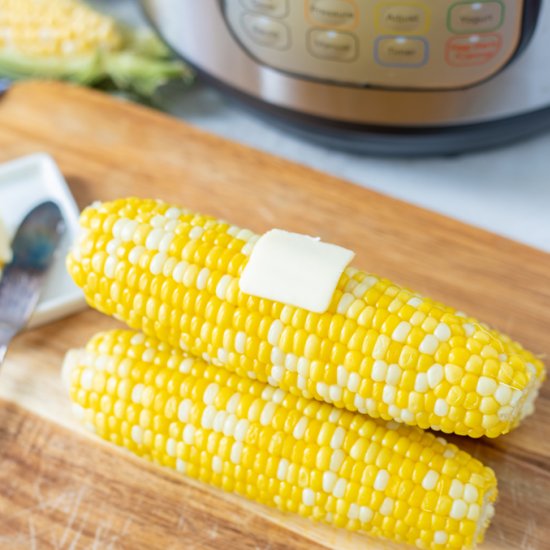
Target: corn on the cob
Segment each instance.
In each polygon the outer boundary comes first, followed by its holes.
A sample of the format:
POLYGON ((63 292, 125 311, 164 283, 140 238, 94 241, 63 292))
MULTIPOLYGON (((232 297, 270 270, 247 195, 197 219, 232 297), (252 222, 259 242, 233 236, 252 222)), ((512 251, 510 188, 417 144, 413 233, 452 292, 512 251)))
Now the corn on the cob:
POLYGON ((87 208, 80 219, 85 234, 68 259, 68 270, 93 307, 127 322, 130 326, 244 376, 255 378, 298 395, 324 400, 337 406, 412 425, 477 437, 484 435, 494 437, 511 430, 531 409, 545 372, 542 364, 536 357, 505 336, 452 309, 400 287, 387 280, 348 267, 341 278, 327 313, 319 314, 241 293, 238 280, 257 237, 252 232, 153 200, 124 199, 87 208))
POLYGON ((69 351, 64 366, 64 373, 77 416, 90 429, 101 437, 148 459, 229 491, 238 493, 262 503, 334 525, 416 545, 421 548, 468 548, 480 541, 493 513, 492 503, 496 497, 496 479, 492 470, 455 446, 418 429, 384 422, 291 394, 190 357, 186 353, 132 331, 114 331, 95 336, 84 350, 69 351))
POLYGON ((0 0, 0 74, 11 78, 36 77, 67 79, 86 84, 98 82, 109 76, 118 87, 136 92, 144 96, 150 96, 157 87, 168 79, 181 77, 189 74, 183 64, 166 59, 169 51, 150 33, 142 31, 136 32, 118 25, 112 18, 98 13, 78 0, 0 0))

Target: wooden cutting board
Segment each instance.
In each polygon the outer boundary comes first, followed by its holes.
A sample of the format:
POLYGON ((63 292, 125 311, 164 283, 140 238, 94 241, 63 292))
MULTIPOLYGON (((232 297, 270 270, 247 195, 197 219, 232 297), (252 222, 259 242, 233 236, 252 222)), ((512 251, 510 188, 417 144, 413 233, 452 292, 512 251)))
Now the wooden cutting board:
MULTIPOLYGON (((131 195, 154 196, 227 219, 260 232, 274 226, 314 234, 357 251, 356 264, 459 307, 506 331, 537 353, 548 356, 550 347, 550 256, 480 230, 202 132, 156 112, 68 85, 31 83, 18 86, 0 101, 0 162, 41 150, 52 154, 61 167, 81 208, 94 200, 131 195)), ((397 546, 322 526, 259 506, 145 463, 84 434, 72 420, 59 376, 62 357, 68 348, 82 346, 95 331, 115 326, 116 322, 89 311, 16 338, 0 377, 0 549, 218 549, 393 548, 397 546)), ((547 383, 538 402, 536 414, 513 433, 493 441, 454 438, 457 443, 497 470, 500 496, 484 549, 542 549, 550 546, 550 390, 547 383)))

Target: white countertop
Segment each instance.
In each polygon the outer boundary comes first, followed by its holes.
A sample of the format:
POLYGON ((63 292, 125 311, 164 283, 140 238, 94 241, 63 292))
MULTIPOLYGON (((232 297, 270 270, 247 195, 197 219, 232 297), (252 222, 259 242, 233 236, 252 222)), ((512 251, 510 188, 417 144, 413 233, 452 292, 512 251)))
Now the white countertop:
MULTIPOLYGON (((425 159, 393 159, 362 156, 331 150, 298 138, 241 109, 217 91, 204 85, 198 85, 182 94, 169 90, 164 94, 165 104, 169 112, 195 125, 215 133, 335 175, 365 187, 408 201, 550 252, 550 132, 504 148, 461 156, 425 159)), ((138 20, 135 6, 130 0, 119 0, 116 5, 116 13, 131 21, 138 20)), ((95 1, 103 10, 108 2, 95 1)))

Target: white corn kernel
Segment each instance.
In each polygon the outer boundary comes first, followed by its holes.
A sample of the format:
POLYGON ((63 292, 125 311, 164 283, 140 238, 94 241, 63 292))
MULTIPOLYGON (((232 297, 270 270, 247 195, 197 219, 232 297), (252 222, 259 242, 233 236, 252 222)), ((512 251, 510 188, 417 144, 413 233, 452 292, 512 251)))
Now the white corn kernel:
POLYGON ((309 488, 305 488, 302 493, 302 501, 304 505, 309 506, 313 506, 315 502, 315 495, 313 491, 309 488))
POLYGON ((348 379, 348 372, 347 370, 344 366, 340 365, 337 368, 337 385, 343 388, 346 387, 348 379))
POLYGON ((180 364, 178 368, 179 372, 184 373, 189 373, 193 367, 194 361, 192 358, 185 358, 180 364))
POLYGON ((330 471, 326 471, 323 473, 322 486, 324 491, 331 494, 338 479, 336 474, 330 471))
POLYGON ((452 334, 449 326, 445 323, 439 323, 435 330, 434 331, 434 335, 439 341, 444 342, 445 342, 451 338, 451 334, 452 334))
POLYGON ((421 372, 416 375, 415 382, 415 386, 414 388, 416 392, 423 393, 427 392, 429 388, 428 379, 427 374, 421 372))
POLYGON ((242 331, 238 331, 235 337, 235 344, 234 342, 236 352, 241 354, 245 352, 246 334, 242 331))
POLYGON ((391 342, 390 338, 386 335, 380 334, 377 339, 374 347, 372 353, 373 359, 384 359, 386 355, 387 350, 391 342))
POLYGON ((213 424, 213 428, 212 428, 214 431, 219 433, 223 431, 223 428, 227 414, 225 411, 223 411, 219 410, 216 414, 214 418, 213 424))
POLYGON ((385 386, 383 390, 382 399, 383 402, 389 405, 393 404, 395 402, 396 394, 396 388, 393 386, 385 386))
POLYGON ((449 408, 449 407, 447 403, 444 399, 440 398, 436 400, 434 407, 434 413, 439 416, 442 417, 448 414, 449 408))
POLYGON ((335 485, 332 493, 335 498, 343 498, 347 487, 347 483, 346 479, 342 478, 339 478, 335 485))
POLYGON ((385 380, 387 373, 387 369, 388 367, 386 362, 381 360, 376 360, 373 365, 372 370, 371 376, 374 381, 378 382, 382 382, 385 380))
POLYGON ((332 449, 337 449, 341 448, 342 444, 343 444, 346 433, 343 427, 338 426, 340 427, 337 427, 331 439, 330 445, 332 449))
POLYGON ((391 364, 388 368, 386 376, 386 383, 393 386, 397 386, 398 383, 401 377, 402 371, 400 367, 396 364, 391 364))
POLYGON ((131 430, 131 437, 134 442, 139 445, 142 443, 143 435, 143 430, 140 426, 136 425, 134 425, 131 430))
POLYGON ((397 342, 404 343, 412 327, 409 323, 405 321, 401 321, 394 330, 392 334, 392 339, 397 342))
POLYGON ((437 350, 439 346, 439 340, 435 336, 431 334, 427 334, 421 342, 419 347, 419 351, 427 355, 434 355, 437 350))
POLYGON ((274 403, 279 404, 283 401, 287 394, 285 391, 280 388, 276 388, 272 395, 271 399, 274 403))
POLYGON ((271 402, 267 402, 263 408, 260 418, 260 424, 263 426, 267 426, 272 422, 276 409, 276 404, 271 402))
POLYGON ((468 510, 467 517, 469 520, 476 521, 479 519, 481 513, 481 509, 479 505, 477 504, 471 504, 468 510))
POLYGON ((331 471, 336 472, 339 470, 343 463, 346 455, 345 452, 340 449, 337 449, 332 453, 330 461, 330 465, 329 467, 331 471))
POLYGON ((500 421, 509 421, 513 415, 514 411, 513 407, 509 406, 504 406, 499 409, 497 414, 500 421))
POLYGON ((206 288, 209 276, 210 276, 210 271, 208 268, 204 267, 200 271, 197 278, 196 285, 198 290, 203 290, 206 288))
POLYGON ((359 518, 362 523, 368 523, 372 519, 374 514, 370 508, 366 506, 361 506, 359 510, 359 518))
POLYGON ((228 437, 233 437, 238 420, 235 414, 229 414, 226 418, 224 422, 223 429, 223 434, 228 437))
POLYGON ((221 277, 216 287, 216 296, 221 300, 225 300, 227 290, 232 280, 232 276, 226 274, 221 277))
POLYGON ((166 253, 169 249, 172 242, 174 238, 174 234, 167 232, 161 240, 159 244, 159 252, 166 253))
POLYGON ((201 237, 204 232, 203 228, 199 226, 194 226, 189 233, 189 238, 192 239, 197 239, 201 237))
POLYGON ((495 391, 494 396, 497 402, 502 405, 506 405, 509 404, 512 398, 512 388, 505 384, 500 383, 495 391))
POLYGON ((439 474, 433 470, 429 470, 424 477, 422 483, 422 487, 427 491, 434 490, 436 486, 439 479, 439 474))
POLYGON ((466 515, 468 511, 468 506, 463 500, 459 499, 453 502, 450 513, 450 517, 457 520, 463 519, 466 515))
POLYGON ((167 441, 166 446, 166 451, 167 455, 171 457, 175 457, 176 455, 176 442, 173 438, 169 438, 167 441))
POLYGON ((306 417, 302 417, 296 424, 293 431, 293 437, 296 439, 300 440, 304 437, 306 429, 309 423, 308 419, 306 417))
POLYGON ((394 505, 394 500, 388 497, 386 497, 380 507, 380 514, 384 516, 388 516, 392 513, 394 505))
POLYGON ((352 520, 358 519, 359 517, 359 509, 360 511, 359 505, 355 503, 351 503, 349 508, 348 511, 347 517, 352 520))
POLYGON ((380 491, 384 491, 386 488, 389 482, 390 478, 388 471, 384 470, 380 470, 377 474, 377 475, 374 482, 374 489, 380 491))
POLYGON ((274 346, 271 352, 271 362, 276 365, 280 365, 284 364, 285 360, 285 355, 281 348, 277 346, 274 346))
MULTIPOLYGON (((144 389, 144 385, 142 384, 136 384, 132 390, 131 399, 134 403, 139 404, 141 403, 141 397, 143 393, 144 389)), ((84 389, 90 389, 91 387, 91 383, 89 388, 86 388, 81 379, 81 383, 84 389)), ((85 370, 83 374, 86 372, 85 370)))
POLYGON ((245 441, 249 426, 250 425, 248 420, 244 419, 240 419, 237 423, 234 432, 234 436, 237 441, 245 441))
POLYGON ((212 405, 219 391, 219 385, 215 383, 211 383, 206 389, 203 396, 203 400, 206 405, 212 405))
POLYGON ((149 250, 158 250, 161 239, 164 237, 165 233, 164 229, 160 228, 156 228, 151 231, 148 236, 145 243, 145 247, 149 250))
POLYGON ((270 378, 277 383, 280 382, 283 378, 285 371, 284 367, 277 365, 273 365, 270 372, 270 378))
MULTIPOLYGON (((218 412, 216 408, 210 405, 204 409, 201 419, 201 425, 203 428, 208 430, 213 429, 214 421, 218 412)), ((189 412, 185 411, 179 419, 183 422, 187 422, 189 417, 189 412), (186 420, 182 419, 185 418, 186 420)), ((192 402, 189 400, 185 400, 187 401, 192 402)))
MULTIPOLYGON (((81 385, 84 390, 90 390, 93 384, 94 372, 92 369, 88 368, 84 369, 81 375, 80 382, 81 385)), ((138 403, 141 398, 141 393, 143 390, 143 385, 138 385, 134 386, 134 390, 132 393, 132 400, 137 403, 138 403), (138 386, 141 386, 141 391, 139 394, 139 400, 134 400, 134 393, 138 386)))
POLYGON ((337 313, 340 314, 345 315, 350 305, 354 302, 355 298, 353 294, 348 293, 344 293, 340 299, 340 300, 337 306, 337 313))
POLYGON ((183 439, 184 443, 188 445, 192 445, 194 444, 195 430, 194 426, 187 424, 184 429, 183 432, 183 439))
POLYGON ((349 374, 347 385, 348 390, 352 392, 356 392, 358 391, 361 379, 358 373, 354 372, 353 372, 349 374))
POLYGON ((228 413, 235 414, 241 398, 241 394, 236 393, 231 396, 226 405, 226 409, 228 413))
POLYGON ((269 343, 273 346, 277 346, 284 327, 280 320, 277 319, 272 322, 267 337, 269 343))
POLYGON ((220 474, 222 473, 223 468, 223 464, 222 459, 218 456, 214 456, 212 460, 212 468, 215 473, 220 474))
POLYGON ((230 458, 231 462, 235 464, 240 464, 243 448, 243 443, 237 441, 232 445, 230 454, 230 458))
POLYGON ((458 499, 462 498, 464 490, 464 486, 463 483, 456 479, 451 480, 451 484, 449 492, 449 496, 453 499, 458 499))
POLYGON ((478 489, 473 485, 469 483, 467 483, 464 488, 464 500, 469 503, 473 503, 477 501, 479 496, 478 489))
POLYGON ((287 471, 288 473, 289 462, 286 458, 281 458, 278 465, 277 473, 277 477, 280 481, 284 481, 286 479, 287 471))
POLYGON ((436 363, 429 368, 427 372, 427 376, 429 387, 433 389, 443 380, 444 374, 443 367, 436 363))
POLYGON ((189 421, 189 417, 190 411, 192 407, 192 401, 189 399, 185 399, 181 401, 178 407, 178 418, 182 423, 186 423, 189 421))
POLYGON ((481 376, 478 381, 477 386, 477 391, 480 395, 485 396, 489 396, 495 393, 497 386, 497 382, 493 379, 485 376, 481 376))

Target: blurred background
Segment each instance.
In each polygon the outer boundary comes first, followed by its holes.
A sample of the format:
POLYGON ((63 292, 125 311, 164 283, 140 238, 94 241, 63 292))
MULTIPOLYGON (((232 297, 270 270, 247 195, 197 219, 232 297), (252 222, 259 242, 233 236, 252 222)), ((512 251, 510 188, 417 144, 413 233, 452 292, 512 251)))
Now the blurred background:
MULTIPOLYGON (((290 130, 273 124, 273 119, 269 119, 233 100, 229 94, 198 77, 192 82, 187 78, 170 83, 155 92, 155 105, 174 116, 212 132, 335 175, 361 185, 425 207, 550 252, 550 181, 550 132, 542 132, 501 147, 471 151, 466 154, 459 154, 406 158, 402 156, 390 157, 375 154, 347 152, 338 147, 323 145, 297 135, 290 130)), ((137 0, 88 0, 88 4, 98 10, 112 15, 119 21, 140 27, 148 24, 137 0)), ((206 42, 213 40, 214 36, 204 36, 206 42)), ((175 11, 174 19, 181 16, 175 11)))

